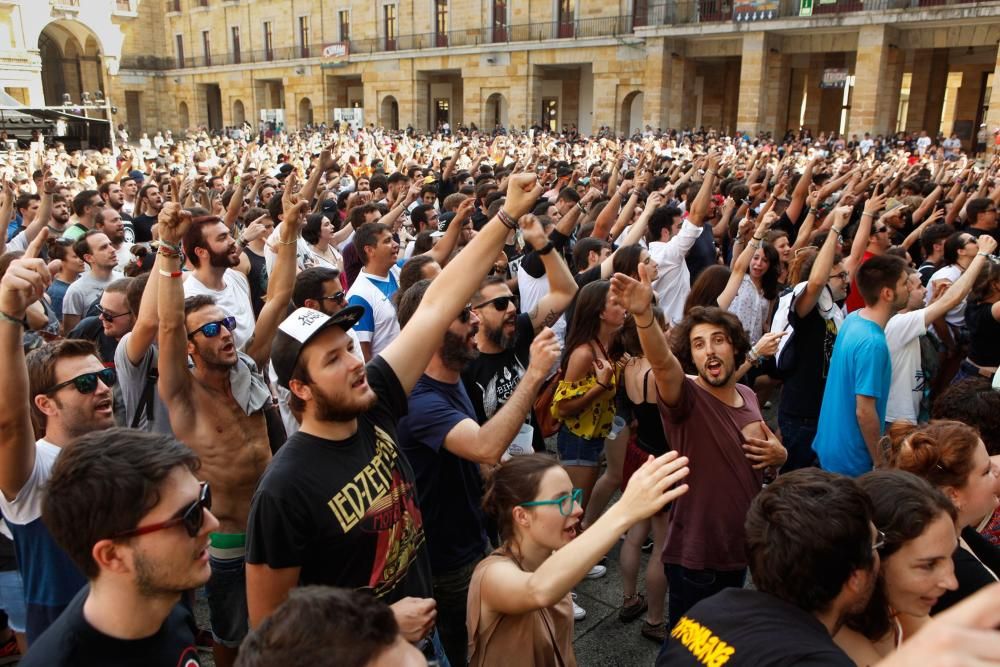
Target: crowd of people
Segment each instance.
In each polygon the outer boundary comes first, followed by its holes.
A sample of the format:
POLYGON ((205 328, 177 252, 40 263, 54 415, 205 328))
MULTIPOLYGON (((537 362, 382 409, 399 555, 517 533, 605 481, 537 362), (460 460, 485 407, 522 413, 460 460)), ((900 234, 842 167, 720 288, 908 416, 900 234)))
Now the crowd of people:
POLYGON ((481 134, 464 128, 431 134, 345 127, 289 133, 165 136, 120 151, 67 152, 61 144, 7 156, 0 210, 7 234, 0 266, 0 507, 0 606, 7 620, 1 656, 33 665, 198 665, 210 645, 215 665, 575 665, 574 623, 587 615, 572 591, 582 580, 608 577, 607 559, 620 542, 621 623, 640 622, 635 639, 660 646, 656 665, 985 665, 1000 662, 1000 261, 997 257, 1000 159, 967 155, 951 140, 913 142, 790 134, 781 140, 700 130, 586 137, 539 131, 481 134), (196 594, 207 598, 209 628, 194 622, 196 594))

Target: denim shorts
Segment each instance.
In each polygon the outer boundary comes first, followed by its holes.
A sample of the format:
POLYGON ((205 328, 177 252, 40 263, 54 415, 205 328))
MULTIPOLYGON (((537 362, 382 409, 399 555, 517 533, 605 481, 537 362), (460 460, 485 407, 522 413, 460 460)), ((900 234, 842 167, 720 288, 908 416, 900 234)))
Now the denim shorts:
POLYGON ((248 633, 248 611, 246 591, 245 556, 228 559, 218 559, 210 555, 211 576, 205 587, 207 596, 212 634, 215 642, 225 647, 238 648, 248 633))
POLYGON ((560 463, 567 466, 597 467, 600 455, 604 447, 604 438, 589 439, 573 434, 564 426, 559 429, 557 437, 557 449, 560 463))
POLYGON ((6 614, 8 618, 8 626, 15 632, 22 633, 26 632, 26 610, 24 592, 21 576, 17 570, 0 572, 0 607, 6 614))

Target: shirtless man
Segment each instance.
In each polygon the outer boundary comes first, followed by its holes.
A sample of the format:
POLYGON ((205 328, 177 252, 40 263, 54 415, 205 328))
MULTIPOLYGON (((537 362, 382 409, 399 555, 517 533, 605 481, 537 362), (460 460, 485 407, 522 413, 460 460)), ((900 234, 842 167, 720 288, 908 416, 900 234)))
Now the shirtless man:
POLYGON ((669 583, 669 620, 676 622, 697 602, 727 587, 742 587, 747 568, 744 521, 752 501, 763 486, 765 469, 775 469, 785 462, 788 454, 763 420, 754 391, 737 384, 737 369, 743 364, 751 345, 737 317, 721 309, 696 307, 676 326, 674 352, 669 349, 662 328, 655 326, 651 308, 652 287, 644 265, 639 265, 640 282, 618 273, 612 279, 612 295, 634 316, 642 347, 654 373, 667 440, 681 456, 690 456, 700 463, 690 469, 699 479, 691 482, 690 492, 670 506, 670 523, 662 558, 669 583), (694 370, 696 375, 685 375, 685 369, 694 370))
MULTIPOLYGON (((285 195, 284 223, 267 299, 256 325, 254 337, 248 342, 245 354, 237 351, 232 317, 215 304, 210 296, 200 295, 184 300, 178 244, 192 223, 191 215, 176 203, 168 203, 159 219, 160 237, 158 295, 159 330, 158 391, 169 412, 171 427, 177 438, 192 448, 201 458, 200 478, 210 484, 213 491, 213 512, 220 521, 219 532, 211 535, 210 560, 213 574, 206 587, 215 642, 214 653, 217 665, 232 665, 248 628, 244 563, 246 526, 251 498, 260 477, 272 457, 263 410, 272 400, 261 370, 266 367, 273 337, 290 301, 296 269, 296 241, 305 204, 285 195), (188 370, 187 357, 194 359, 194 368, 188 370)), ((208 262, 208 249, 198 248, 204 262, 208 262)))

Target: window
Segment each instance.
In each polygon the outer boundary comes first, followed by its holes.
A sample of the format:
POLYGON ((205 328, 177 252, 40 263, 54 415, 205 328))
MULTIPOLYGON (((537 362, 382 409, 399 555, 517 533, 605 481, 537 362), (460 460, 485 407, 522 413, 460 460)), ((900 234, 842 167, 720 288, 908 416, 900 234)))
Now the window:
POLYGON ((493 0, 493 42, 503 42, 507 41, 507 5, 506 0, 493 0))
POLYGON ((271 21, 264 21, 264 41, 265 59, 269 61, 274 60, 273 45, 273 27, 271 21))
POLYGON ((573 6, 574 0, 559 0, 558 37, 562 38, 567 37, 573 37, 574 33, 574 10, 573 6))
POLYGON ((396 50, 397 27, 396 5, 390 4, 384 6, 384 22, 385 44, 385 50, 392 51, 396 50))
POLYGON ((203 30, 202 33, 203 50, 204 58, 204 63, 207 67, 211 65, 211 57, 210 36, 210 32, 207 30, 203 30))
POLYGON ((234 64, 241 64, 241 54, 240 31, 239 25, 231 27, 233 60, 234 64))
POLYGON ((177 34, 175 37, 175 48, 177 61, 177 65, 180 69, 184 67, 184 56, 183 39, 183 35, 177 34))
POLYGON ((349 10, 342 10, 338 12, 339 22, 340 40, 347 43, 350 39, 350 15, 349 10))
POLYGON ((305 58, 309 58, 310 33, 309 20, 309 16, 300 16, 298 20, 300 51, 300 57, 305 58))
POLYGON ((448 46, 448 0, 435 0, 435 9, 436 45, 440 47, 448 46))
POLYGON ((199 0, 199 5, 202 7, 208 7, 208 0, 199 0))
POLYGON ((180 0, 172 0, 172 10, 175 12, 180 12, 181 10, 181 4, 180 0))

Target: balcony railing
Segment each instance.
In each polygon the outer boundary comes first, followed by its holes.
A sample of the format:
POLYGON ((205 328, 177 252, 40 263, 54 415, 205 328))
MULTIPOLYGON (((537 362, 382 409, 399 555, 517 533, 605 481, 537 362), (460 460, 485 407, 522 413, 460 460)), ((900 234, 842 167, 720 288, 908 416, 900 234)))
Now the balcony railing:
MULTIPOLYGON (((576 39, 610 37, 630 34, 637 28, 690 24, 705 24, 796 17, 801 15, 800 0, 778 0, 778 9, 749 16, 750 12, 735 10, 733 0, 687 0, 665 4, 640 2, 636 7, 636 15, 631 15, 512 25, 499 24, 485 27, 437 33, 398 35, 392 40, 381 37, 349 40, 349 55, 368 55, 376 53, 441 48, 471 47, 483 45, 533 42, 557 39, 576 39)), ((319 56, 323 52, 324 44, 280 47, 253 51, 230 52, 185 58, 181 61, 173 57, 129 56, 122 59, 121 67, 125 69, 160 70, 289 61, 319 56)), ((831 3, 824 3, 814 0, 812 15, 819 16, 890 10, 916 10, 956 5, 976 5, 987 0, 837 0, 831 3)), ((75 4, 79 0, 52 0, 61 5, 75 4)), ((116 0, 124 5, 127 0, 116 0)))

